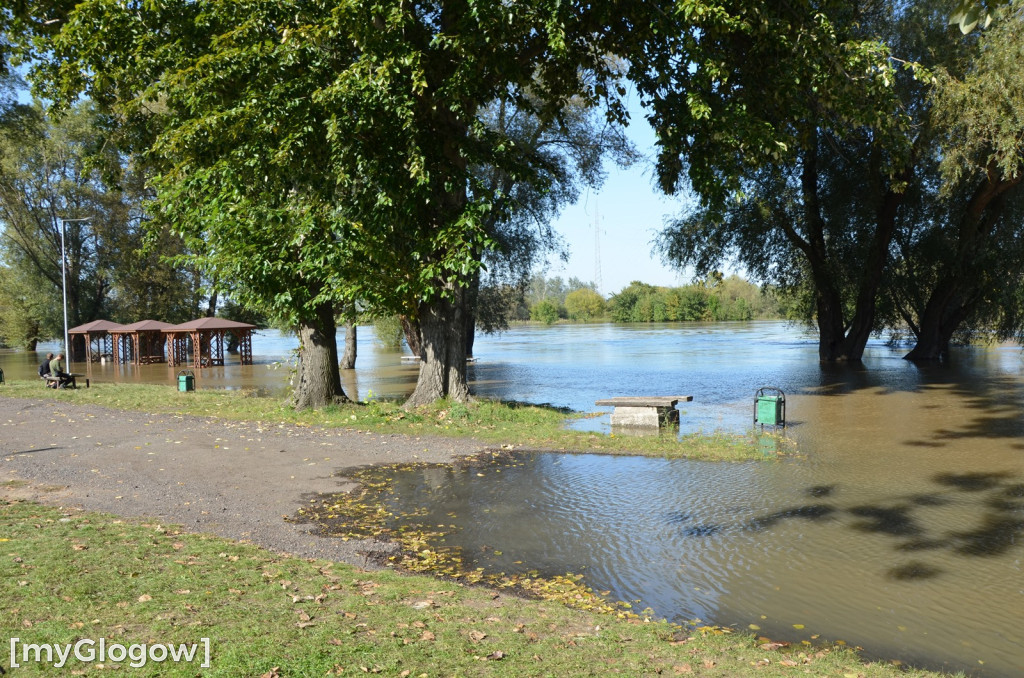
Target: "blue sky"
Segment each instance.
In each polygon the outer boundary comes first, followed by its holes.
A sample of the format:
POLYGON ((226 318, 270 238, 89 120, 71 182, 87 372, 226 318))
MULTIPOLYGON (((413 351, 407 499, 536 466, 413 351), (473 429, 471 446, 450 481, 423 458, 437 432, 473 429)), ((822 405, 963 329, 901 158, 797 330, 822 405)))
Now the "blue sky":
POLYGON ((545 273, 546 277, 576 277, 585 281, 595 281, 595 214, 600 225, 601 292, 607 296, 620 290, 634 280, 657 285, 677 285, 689 283, 689 278, 663 264, 659 256, 652 253, 652 242, 662 227, 665 217, 678 214, 684 203, 681 197, 665 197, 655 186, 653 163, 655 153, 653 132, 633 98, 631 109, 631 123, 628 133, 644 159, 624 171, 609 164, 607 180, 598 191, 585 191, 576 205, 565 208, 553 226, 565 238, 570 250, 570 261, 551 260, 545 273))

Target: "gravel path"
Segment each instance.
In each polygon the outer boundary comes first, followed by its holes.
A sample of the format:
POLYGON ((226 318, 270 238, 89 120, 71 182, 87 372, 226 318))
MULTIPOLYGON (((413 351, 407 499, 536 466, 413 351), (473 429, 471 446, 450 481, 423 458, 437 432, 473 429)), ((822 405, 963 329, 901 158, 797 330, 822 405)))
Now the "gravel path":
POLYGON ((364 568, 374 567, 366 553, 389 548, 379 543, 343 541, 309 534, 307 527, 283 521, 304 503, 305 494, 351 490, 353 483, 335 474, 340 470, 372 464, 421 461, 444 462, 481 450, 481 444, 470 440, 380 434, 111 410, 106 408, 0 397, 0 496, 27 498, 52 505, 69 506, 183 525, 186 529, 251 542, 276 551, 347 562, 364 568))

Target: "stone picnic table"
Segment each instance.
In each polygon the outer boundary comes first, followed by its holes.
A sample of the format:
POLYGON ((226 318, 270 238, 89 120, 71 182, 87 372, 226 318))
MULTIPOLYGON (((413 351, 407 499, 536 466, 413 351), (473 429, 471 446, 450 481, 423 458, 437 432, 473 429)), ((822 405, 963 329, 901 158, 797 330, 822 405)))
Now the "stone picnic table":
POLYGON ((693 400, 693 396, 685 395, 674 395, 670 396, 622 396, 599 400, 594 403, 598 406, 614 407, 611 417, 611 425, 618 426, 657 428, 662 425, 674 424, 679 422, 679 413, 675 406, 679 402, 688 402, 693 400))

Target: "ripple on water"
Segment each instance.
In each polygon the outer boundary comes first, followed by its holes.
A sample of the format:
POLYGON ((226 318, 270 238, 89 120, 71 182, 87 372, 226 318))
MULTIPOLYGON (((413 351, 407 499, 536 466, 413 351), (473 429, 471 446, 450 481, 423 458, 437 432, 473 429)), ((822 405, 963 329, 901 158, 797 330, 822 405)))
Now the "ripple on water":
MULTIPOLYGON (((1012 525, 984 521, 993 509, 1019 518, 1020 481, 1014 476, 954 474, 944 478, 930 473, 923 487, 909 481, 864 486, 859 478, 835 473, 843 464, 813 462, 721 464, 680 460, 539 453, 523 456, 500 473, 447 473, 434 497, 431 520, 460 526, 447 543, 464 546, 470 565, 511 573, 536 569, 546 575, 583 573, 586 584, 619 600, 635 601, 676 622, 694 619, 744 628, 753 623, 770 636, 798 642, 815 634, 864 646, 880 657, 965 668, 983 667, 992 676, 1010 675, 1022 656, 1010 633, 991 632, 993 628, 1024 628, 1018 549, 1000 542, 1001 553, 970 555, 963 546, 985 542, 986 528, 1000 534, 1004 543, 1015 536, 1012 525)), ((404 487, 407 474, 398 473, 397 497, 415 496, 404 487)))

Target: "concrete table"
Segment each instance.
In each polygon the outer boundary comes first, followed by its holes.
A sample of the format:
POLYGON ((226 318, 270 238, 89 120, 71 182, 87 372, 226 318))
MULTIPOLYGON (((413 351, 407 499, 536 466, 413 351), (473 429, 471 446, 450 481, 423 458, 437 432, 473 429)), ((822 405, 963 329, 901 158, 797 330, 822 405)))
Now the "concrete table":
POLYGON ((611 417, 611 425, 616 426, 655 428, 665 425, 678 423, 679 415, 678 410, 674 408, 679 401, 688 402, 693 400, 693 396, 683 395, 657 396, 652 397, 634 396, 615 397, 596 401, 596 406, 609 406, 614 407, 611 417))

